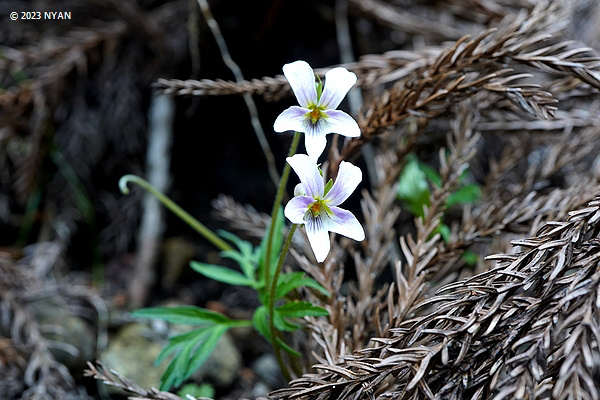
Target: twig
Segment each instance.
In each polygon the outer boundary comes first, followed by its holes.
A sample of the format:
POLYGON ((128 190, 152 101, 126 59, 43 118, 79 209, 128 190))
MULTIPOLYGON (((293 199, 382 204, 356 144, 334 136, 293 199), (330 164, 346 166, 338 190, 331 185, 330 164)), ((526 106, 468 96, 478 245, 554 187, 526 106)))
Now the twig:
MULTIPOLYGON (((252 125, 268 165, 268 169, 270 177, 276 188, 280 179, 276 167, 275 160, 259 120, 255 102, 249 94, 243 94, 244 100, 249 111, 252 125)), ((220 31, 219 25, 213 16, 208 3, 206 0, 197 0, 210 29, 216 41, 222 56, 224 62, 234 75, 236 82, 243 82, 244 78, 241 69, 233 60, 229 52, 225 41, 220 31)))

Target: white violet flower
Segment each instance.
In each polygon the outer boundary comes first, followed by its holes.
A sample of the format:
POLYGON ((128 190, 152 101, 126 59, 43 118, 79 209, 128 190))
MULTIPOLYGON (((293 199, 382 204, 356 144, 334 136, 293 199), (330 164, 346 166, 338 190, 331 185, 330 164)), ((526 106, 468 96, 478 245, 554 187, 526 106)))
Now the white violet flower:
POLYGON ((359 168, 348 162, 341 161, 336 182, 325 185, 316 163, 311 157, 303 154, 297 154, 286 159, 299 177, 301 182, 295 191, 296 196, 289 201, 284 210, 285 215, 293 224, 305 224, 308 239, 318 262, 324 261, 330 250, 329 231, 334 232, 358 241, 364 240, 365 236, 363 228, 352 213, 337 206, 346 200, 362 180, 362 172, 359 168))
POLYGON ((277 132, 283 132, 291 130, 305 133, 305 145, 307 153, 316 161, 323 151, 326 145, 326 133, 336 133, 350 137, 360 137, 360 129, 357 123, 351 116, 344 112, 336 109, 350 89, 358 80, 355 74, 342 67, 337 67, 330 70, 325 74, 325 83, 322 93, 318 92, 313 69, 304 61, 297 61, 283 66, 283 71, 295 95, 300 106, 293 106, 282 112, 275 121, 273 129, 277 132))

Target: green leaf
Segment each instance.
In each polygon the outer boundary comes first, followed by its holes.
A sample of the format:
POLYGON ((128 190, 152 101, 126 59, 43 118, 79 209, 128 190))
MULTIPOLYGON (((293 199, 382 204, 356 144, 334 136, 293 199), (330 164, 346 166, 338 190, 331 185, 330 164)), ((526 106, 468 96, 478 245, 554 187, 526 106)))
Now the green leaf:
POLYGON ((292 332, 297 330, 301 327, 286 320, 284 315, 283 315, 279 312, 277 308, 275 308, 274 311, 274 325, 279 331, 292 332))
POLYGON ((442 181, 441 177, 437 171, 435 169, 428 165, 423 163, 419 163, 419 167, 425 174, 428 180, 432 183, 438 188, 442 186, 442 181))
MULTIPOLYGON (((279 207, 274 223, 275 223, 274 229, 273 240, 271 251, 270 262, 271 266, 269 270, 270 272, 270 280, 273 277, 281 250, 283 242, 283 223, 284 225, 283 207, 279 207)), ((264 285, 264 268, 265 268, 268 234, 270 227, 267 227, 264 238, 261 242, 260 246, 259 269, 259 279, 264 285)))
POLYGON ((230 232, 223 230, 218 230, 217 232, 219 236, 220 236, 236 245, 241 253, 245 255, 247 254, 251 254, 253 250, 253 247, 251 243, 238 237, 238 236, 230 232))
POLYGON ((177 393, 178 396, 185 399, 187 395, 191 395, 192 397, 199 398, 215 398, 215 390, 213 386, 208 383, 203 383, 199 385, 194 383, 190 383, 183 386, 177 393))
POLYGON ((448 243, 450 241, 451 237, 451 231, 449 227, 445 224, 441 223, 443 224, 438 225, 435 230, 431 233, 430 237, 432 237, 436 234, 439 233, 444 241, 444 242, 448 243))
POLYGON ((263 337, 269 341, 271 341, 270 329, 268 322, 268 311, 266 306, 262 305, 257 308, 253 314, 252 323, 254 327, 263 337))
POLYGON ((233 250, 225 250, 220 253, 221 258, 229 258, 237 262, 241 269, 244 274, 248 279, 255 280, 255 274, 257 263, 252 259, 252 255, 248 256, 237 251, 233 250))
POLYGON ((324 195, 328 195, 327 194, 332 187, 333 185, 333 181, 334 180, 330 179, 329 180, 326 184, 324 188, 324 195))
POLYGON ((414 155, 409 158, 407 163, 403 169, 399 179, 397 194, 398 198, 406 203, 409 209, 415 216, 424 217, 424 212, 423 208, 425 205, 430 206, 430 193, 426 175, 419 166, 419 162, 414 155))
POLYGON ((199 344, 195 350, 189 362, 185 371, 185 379, 190 376, 203 364, 213 351, 219 340, 228 329, 230 327, 223 325, 216 325, 210 327, 209 331, 205 338, 199 344))
POLYGON ((198 307, 192 306, 179 306, 177 307, 153 307, 136 310, 132 312, 132 315, 137 318, 148 318, 161 319, 171 323, 178 324, 200 325, 222 323, 230 322, 231 320, 223 314, 198 307))
POLYGON ((178 386, 203 364, 214 349, 219 339, 227 330, 230 327, 226 325, 212 325, 182 334, 169 339, 169 344, 162 351, 156 361, 162 361, 168 353, 176 352, 176 353, 161 377, 161 390, 167 390, 174 386, 178 386))
POLYGON ((251 279, 239 272, 225 267, 192 261, 190 265, 194 270, 203 275, 214 280, 233 285, 256 287, 257 283, 255 280, 251 279))
POLYGON ((478 254, 468 250, 464 252, 462 256, 468 266, 474 266, 477 262, 479 256, 478 255, 478 254))
POLYGON ((449 196, 446 201, 446 206, 450 207, 457 204, 464 204, 473 203, 478 200, 481 196, 481 191, 480 187, 476 184, 471 184, 463 186, 449 196))
POLYGON ((185 340, 181 339, 179 335, 173 339, 178 340, 177 345, 170 343, 165 347, 169 349, 168 350, 164 348, 157 359, 162 361, 167 354, 172 352, 176 352, 174 356, 161 377, 161 381, 160 390, 167 390, 174 386, 179 386, 185 379, 184 374, 186 367, 187 360, 188 360, 192 351, 198 340, 201 340, 206 334, 206 328, 202 328, 188 333, 185 340))
POLYGON ((302 357, 302 354, 298 352, 285 343, 280 337, 277 337, 276 340, 281 347, 288 353, 294 356, 298 357, 302 357))
POLYGON ((312 305, 311 303, 302 301, 295 301, 293 302, 289 302, 281 306, 276 307, 276 311, 281 315, 285 317, 293 317, 300 318, 306 316, 324 316, 328 315, 327 310, 317 306, 312 305))
POLYGON ((200 340, 206 335, 207 326, 201 328, 192 330, 178 335, 173 336, 168 339, 168 343, 163 348, 157 357, 155 361, 155 365, 159 365, 169 354, 173 352, 179 348, 184 347, 188 343, 192 343, 196 342, 200 340))
POLYGON ((314 289, 329 297, 330 295, 326 289, 313 279, 307 276, 302 272, 298 271, 280 275, 275 294, 275 300, 281 299, 283 297, 293 290, 300 287, 309 287, 314 289))

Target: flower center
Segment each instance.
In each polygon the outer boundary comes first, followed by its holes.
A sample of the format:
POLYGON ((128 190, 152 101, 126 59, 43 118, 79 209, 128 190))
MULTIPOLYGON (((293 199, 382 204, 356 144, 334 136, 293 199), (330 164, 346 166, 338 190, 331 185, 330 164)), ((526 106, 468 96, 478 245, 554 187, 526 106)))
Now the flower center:
POLYGON ((319 107, 315 105, 312 105, 308 107, 311 111, 306 115, 310 118, 312 124, 314 124, 320 119, 325 117, 324 113, 322 112, 322 108, 319 107))
POLYGON ((325 201, 325 200, 318 198, 315 202, 310 205, 309 205, 307 213, 308 215, 309 213, 312 218, 318 217, 322 212, 328 213, 326 214, 331 214, 331 210, 330 209, 327 205, 325 201))

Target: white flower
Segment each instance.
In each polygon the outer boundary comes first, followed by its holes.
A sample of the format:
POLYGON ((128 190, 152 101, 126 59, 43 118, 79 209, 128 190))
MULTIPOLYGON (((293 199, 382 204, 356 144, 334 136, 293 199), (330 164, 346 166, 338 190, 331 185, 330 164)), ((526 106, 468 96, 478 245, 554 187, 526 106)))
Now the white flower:
POLYGON ((362 173, 359 168, 348 162, 341 162, 336 180, 330 190, 325 193, 325 186, 315 161, 309 156, 302 154, 297 154, 286 159, 299 177, 301 188, 294 193, 301 193, 290 200, 284 210, 284 215, 294 224, 305 224, 308 239, 318 262, 322 262, 330 251, 329 231, 334 232, 358 241, 364 240, 365 236, 363 228, 352 213, 337 206, 346 200, 362 180, 362 173))
POLYGON ((349 115, 342 111, 336 109, 350 89, 358 80, 355 74, 342 67, 333 68, 325 74, 325 82, 322 94, 318 96, 313 69, 304 61, 298 61, 284 65, 283 71, 295 95, 300 106, 292 106, 280 114, 274 124, 274 129, 277 133, 291 130, 305 133, 305 145, 308 155, 316 161, 323 151, 326 145, 325 135, 329 133, 336 133, 350 137, 360 137, 360 129, 356 121, 349 115))

